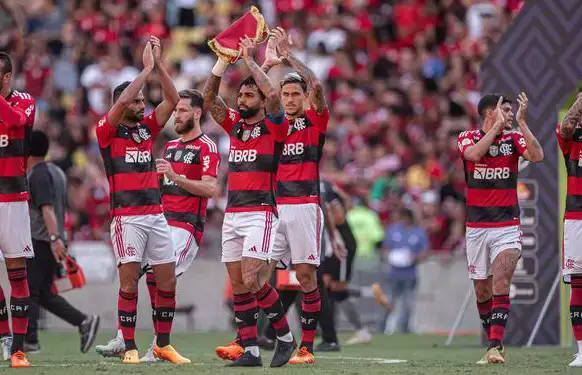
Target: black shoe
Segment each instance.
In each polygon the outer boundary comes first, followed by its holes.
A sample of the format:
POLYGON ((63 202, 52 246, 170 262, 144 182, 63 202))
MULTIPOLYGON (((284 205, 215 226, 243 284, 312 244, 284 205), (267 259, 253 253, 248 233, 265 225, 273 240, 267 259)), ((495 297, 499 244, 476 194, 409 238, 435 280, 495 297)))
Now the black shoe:
POLYGON ((25 342, 23 346, 23 349, 25 353, 32 354, 36 354, 40 353, 41 347, 39 343, 33 343, 25 342))
POLYGON ((99 328, 100 318, 98 315, 94 315, 87 318, 83 322, 79 327, 79 332, 81 340, 81 344, 80 349, 82 353, 86 353, 92 345, 96 337, 96 334, 99 328))
POLYGON ((297 346, 294 337, 291 342, 285 342, 277 338, 275 351, 270 367, 280 367, 284 365, 289 361, 293 354, 297 346))
POLYGON ((257 340, 258 346, 263 349, 271 351, 274 350, 275 346, 275 341, 265 336, 259 336, 257 340))
POLYGON ((262 361, 260 356, 257 357, 253 355, 250 351, 245 351, 243 355, 241 357, 234 361, 226 365, 226 367, 262 367, 262 361))
POLYGON ((329 342, 321 341, 314 349, 315 352, 339 352, 340 350, 340 345, 336 342, 329 342))

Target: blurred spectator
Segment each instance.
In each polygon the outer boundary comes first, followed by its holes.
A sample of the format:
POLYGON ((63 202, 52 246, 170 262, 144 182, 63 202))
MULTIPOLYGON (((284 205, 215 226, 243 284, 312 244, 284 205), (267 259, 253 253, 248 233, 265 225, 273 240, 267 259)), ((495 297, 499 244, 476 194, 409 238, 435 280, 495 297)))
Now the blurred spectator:
MULTIPOLYGON (((16 70, 14 88, 31 93, 38 102, 36 128, 44 130, 51 138, 50 158, 67 172, 69 180, 69 213, 67 222, 74 239, 107 239, 108 223, 107 209, 108 199, 107 183, 94 134, 95 121, 110 107, 112 87, 136 76, 141 66, 142 41, 151 33, 162 38, 169 72, 180 89, 188 87, 201 89, 215 59, 206 43, 254 4, 262 7, 271 27, 278 25, 287 28, 293 41, 294 53, 306 62, 324 84, 332 116, 321 166, 321 172, 355 199, 369 202, 369 206, 357 205, 350 217, 373 217, 385 227, 393 222, 393 213, 404 207, 410 208, 427 232, 431 249, 447 255, 462 245, 464 178, 458 159, 456 140, 458 132, 477 127, 476 104, 480 95, 477 89, 477 77, 482 60, 523 5, 523 0, 280 0, 274 1, 212 0, 0 0, 0 49, 11 52, 16 70)), ((220 93, 228 105, 235 106, 238 82, 249 73, 241 62, 226 71, 220 93)), ((226 163, 222 163, 221 179, 223 188, 213 202, 217 214, 207 225, 210 242, 220 244, 220 208, 224 207, 226 163)), ((152 74, 144 88, 149 112, 161 99, 161 90, 156 75, 152 74)), ((228 138, 208 119, 202 127, 216 141, 225 157, 229 149, 228 138)), ((364 239, 365 233, 359 240, 360 256, 376 255, 374 240, 364 239)), ((289 70, 281 65, 269 73, 275 81, 289 70)), ((156 143, 159 148, 175 134, 168 128, 156 143)), ((217 246, 202 255, 217 257, 217 246)), ((264 47, 263 43, 258 52, 260 62, 264 47)))

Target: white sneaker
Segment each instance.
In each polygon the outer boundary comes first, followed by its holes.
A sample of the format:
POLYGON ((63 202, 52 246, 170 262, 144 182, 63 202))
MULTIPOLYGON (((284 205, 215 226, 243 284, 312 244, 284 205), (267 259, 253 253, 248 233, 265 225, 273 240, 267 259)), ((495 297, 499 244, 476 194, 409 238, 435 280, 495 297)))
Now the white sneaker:
POLYGON ((582 357, 581 353, 578 353, 574 355, 574 359, 573 361, 569 363, 569 367, 582 367, 582 357))
POLYGON ((120 330, 118 331, 117 336, 113 339, 109 341, 106 345, 97 345, 95 348, 96 352, 104 357, 118 357, 123 358, 125 351, 125 343, 120 330))
POLYGON ((140 362, 158 362, 159 360, 154 355, 153 349, 156 342, 156 338, 154 335, 154 339, 147 352, 140 360, 140 362))
POLYGON ((8 335, 9 336, 4 336, 0 338, 0 344, 4 361, 6 361, 10 359, 11 355, 11 349, 13 340, 12 336, 8 335))
POLYGON ((367 344, 371 343, 372 341, 372 336, 368 330, 367 329, 363 329, 361 330, 360 330, 344 344, 346 345, 367 344))

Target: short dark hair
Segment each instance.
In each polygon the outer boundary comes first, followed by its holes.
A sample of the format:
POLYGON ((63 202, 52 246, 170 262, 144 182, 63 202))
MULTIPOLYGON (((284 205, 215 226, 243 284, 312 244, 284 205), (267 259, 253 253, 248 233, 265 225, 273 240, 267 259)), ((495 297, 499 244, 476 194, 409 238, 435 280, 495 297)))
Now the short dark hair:
MULTIPOLYGON (((497 105, 497 103, 501 95, 502 94, 487 94, 481 98, 478 104, 478 112, 479 116, 483 119, 485 115, 485 112, 489 109, 494 109, 497 105)), ((512 105, 512 101, 505 95, 503 95, 503 99, 502 104, 508 103, 512 105)))
POLYGON ((131 83, 130 81, 126 81, 114 88, 113 93, 113 103, 115 103, 119 98, 122 93, 131 83))
POLYGON ((30 147, 30 156, 37 157, 43 157, 43 158, 47 155, 49 147, 49 139, 45 132, 38 130, 33 130, 30 135, 29 141, 30 147))
POLYGON ((239 87, 239 91, 244 86, 255 86, 258 90, 259 93, 264 100, 265 96, 258 86, 253 76, 249 76, 243 80, 240 84, 239 87))
POLYGON ((2 69, 1 74, 4 75, 8 73, 12 73, 12 62, 9 54, 3 51, 1 52, 0 53, 0 60, 2 63, 2 69))
POLYGON ((301 87, 304 93, 307 91, 307 84, 303 78, 297 73, 296 72, 292 72, 284 75, 280 83, 280 87, 282 88, 287 84, 299 84, 301 87))
POLYGON ((184 89, 186 90, 182 90, 178 93, 180 98, 190 99, 190 106, 193 107, 203 109, 203 105, 204 101, 203 97, 200 91, 193 89, 184 89))

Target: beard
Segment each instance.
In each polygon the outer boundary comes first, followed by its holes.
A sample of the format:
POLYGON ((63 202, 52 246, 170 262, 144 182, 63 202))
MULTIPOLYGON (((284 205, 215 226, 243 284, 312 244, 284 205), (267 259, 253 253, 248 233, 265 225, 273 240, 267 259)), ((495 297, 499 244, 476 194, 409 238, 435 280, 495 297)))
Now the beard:
POLYGON ((238 109, 240 117, 244 119, 246 119, 250 118, 254 116, 259 112, 260 108, 258 107, 252 108, 242 109, 239 107, 238 109))
POLYGON ((186 133, 193 129, 194 125, 193 117, 192 119, 191 117, 187 122, 180 124, 176 124, 175 129, 174 129, 177 134, 181 135, 186 133))
POLYGON ((125 116, 127 120, 134 122, 139 122, 143 121, 144 117, 144 112, 134 113, 136 112, 131 111, 127 111, 125 116))

